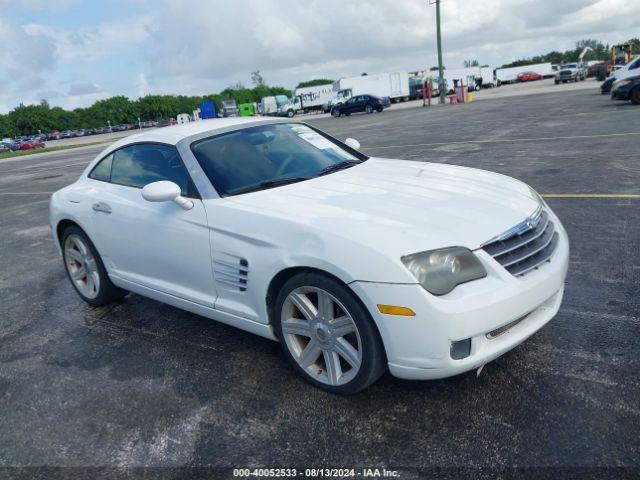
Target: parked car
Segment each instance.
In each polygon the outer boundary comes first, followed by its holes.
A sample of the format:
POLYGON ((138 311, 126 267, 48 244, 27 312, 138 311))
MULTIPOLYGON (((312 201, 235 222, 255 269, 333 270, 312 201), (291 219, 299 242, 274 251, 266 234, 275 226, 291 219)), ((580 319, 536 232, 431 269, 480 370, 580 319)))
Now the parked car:
POLYGON ((601 93, 605 94, 610 93, 613 83, 617 80, 625 79, 625 78, 638 75, 640 72, 640 55, 636 56, 636 57, 626 64, 613 71, 609 77, 605 80, 601 86, 601 93))
POLYGON ((371 113, 375 111, 378 112, 382 112, 384 108, 390 105, 390 101, 386 102, 382 98, 371 95, 359 95, 352 97, 343 103, 333 106, 330 114, 335 117, 339 117, 342 115, 349 115, 360 112, 371 113))
POLYGON ((27 140, 23 141, 20 145, 20 150, 27 150, 39 148, 45 148, 45 143, 42 141, 38 139, 30 139, 32 140, 27 140))
POLYGON ((15 139, 9 144, 8 144, 10 149, 13 151, 15 151, 20 150, 20 146, 21 146, 24 140, 19 139, 15 139))
POLYGON ((2 142, 1 144, 0 142, 0 153, 3 153, 12 151, 10 144, 2 142))
POLYGON ((284 355, 298 374, 314 385, 334 393, 351 394, 366 388, 388 369, 396 377, 412 379, 442 378, 477 369, 526 340, 554 317, 561 305, 570 252, 567 235, 558 217, 530 186, 504 175, 458 166, 368 157, 360 152, 356 139, 340 141, 311 126, 272 118, 260 119, 239 117, 219 122, 196 122, 121 139, 96 156, 76 182, 51 195, 49 222, 69 280, 81 298, 91 306, 104 305, 134 292, 280 342, 284 355))
POLYGON ((571 81, 576 82, 580 81, 585 80, 586 76, 586 72, 583 66, 579 64, 575 63, 567 64, 561 66, 555 75, 554 79, 556 84, 569 82, 571 81))
POLYGON ((521 82, 534 81, 543 79, 543 76, 541 74, 534 72, 523 72, 517 75, 517 77, 518 81, 521 82))
POLYGON ((64 131, 60 132, 60 139, 72 138, 74 136, 72 131, 66 130, 62 130, 64 131))
POLYGON ((60 139, 60 132, 58 131, 53 131, 48 134, 47 133, 46 139, 49 140, 56 140, 60 139))
POLYGON ((636 105, 640 105, 640 74, 635 76, 627 77, 614 82, 611 91, 611 98, 614 100, 630 101, 636 105))

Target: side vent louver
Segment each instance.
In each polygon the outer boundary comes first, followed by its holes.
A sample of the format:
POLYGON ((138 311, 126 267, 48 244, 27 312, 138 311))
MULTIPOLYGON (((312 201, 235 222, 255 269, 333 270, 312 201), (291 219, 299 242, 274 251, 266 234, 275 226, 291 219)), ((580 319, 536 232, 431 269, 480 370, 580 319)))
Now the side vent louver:
POLYGON ((232 287, 238 291, 243 292, 247 290, 248 273, 249 271, 248 262, 246 259, 231 255, 218 252, 213 261, 213 270, 216 283, 221 284, 226 288, 232 287))

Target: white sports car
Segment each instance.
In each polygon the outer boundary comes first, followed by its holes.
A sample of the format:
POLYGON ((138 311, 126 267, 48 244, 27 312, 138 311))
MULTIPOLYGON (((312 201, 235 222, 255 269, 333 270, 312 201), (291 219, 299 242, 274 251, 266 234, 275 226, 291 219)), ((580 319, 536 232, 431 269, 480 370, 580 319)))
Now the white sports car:
POLYGON ((332 392, 346 394, 363 390, 387 370, 404 379, 430 379, 446 377, 477 368, 513 348, 546 324, 560 308, 570 249, 564 227, 538 194, 524 183, 502 175, 464 167, 368 157, 360 152, 357 140, 339 141, 309 125, 284 120, 227 118, 159 129, 121 139, 100 153, 76 182, 52 195, 49 220, 70 281, 83 300, 95 307, 134 292, 280 342, 294 369, 312 384, 332 392))

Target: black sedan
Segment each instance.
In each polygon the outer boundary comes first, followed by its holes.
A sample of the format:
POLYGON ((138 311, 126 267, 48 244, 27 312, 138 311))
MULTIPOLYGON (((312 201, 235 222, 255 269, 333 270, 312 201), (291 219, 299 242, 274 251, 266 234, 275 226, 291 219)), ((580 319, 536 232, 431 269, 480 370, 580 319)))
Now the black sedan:
POLYGON ((389 106, 390 102, 386 101, 378 96, 368 95, 358 95, 351 98, 342 104, 334 106, 331 111, 331 115, 335 117, 339 117, 344 114, 348 116, 352 113, 364 112, 371 113, 375 111, 382 112, 385 107, 389 106))
POLYGON ((629 100, 635 104, 640 106, 640 75, 637 76, 629 77, 614 82, 611 93, 611 98, 614 100, 621 100, 625 101, 629 100))

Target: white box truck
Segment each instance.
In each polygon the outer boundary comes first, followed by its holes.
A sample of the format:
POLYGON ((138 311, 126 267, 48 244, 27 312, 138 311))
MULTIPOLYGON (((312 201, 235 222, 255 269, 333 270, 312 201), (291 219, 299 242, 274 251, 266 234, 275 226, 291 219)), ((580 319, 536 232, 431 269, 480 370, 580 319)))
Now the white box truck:
POLYGON ((325 111, 329 111, 332 106, 343 103, 354 95, 369 94, 384 98, 387 97, 393 102, 408 100, 410 95, 409 82, 409 77, 407 72, 393 72, 385 73, 343 78, 334 82, 333 89, 337 96, 325 107, 325 111))
POLYGON ((539 63, 541 64, 524 65, 524 66, 505 68, 500 68, 496 70, 496 74, 497 80, 501 83, 512 83, 517 81, 519 73, 530 72, 538 73, 544 77, 554 76, 554 72, 551 63, 539 63))
POLYGON ((284 95, 278 95, 272 96, 263 97, 258 107, 259 113, 263 115, 278 115, 279 111, 279 107, 289 101, 288 97, 284 95))
POLYGON ((293 98, 279 107, 279 116, 293 117, 296 113, 307 113, 314 110, 322 110, 324 106, 336 97, 336 92, 334 92, 332 83, 309 87, 297 88, 293 93, 293 98))

